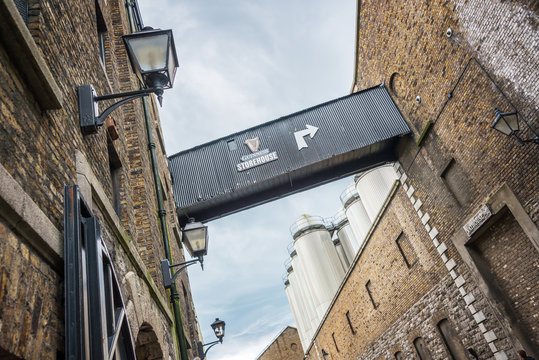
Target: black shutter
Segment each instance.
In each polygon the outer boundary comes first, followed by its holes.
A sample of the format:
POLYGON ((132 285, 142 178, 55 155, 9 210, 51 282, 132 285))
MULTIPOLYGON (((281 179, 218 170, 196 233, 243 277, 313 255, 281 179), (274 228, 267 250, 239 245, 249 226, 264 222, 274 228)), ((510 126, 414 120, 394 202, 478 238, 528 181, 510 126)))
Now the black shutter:
POLYGON ((115 272, 104 242, 102 238, 98 221, 92 214, 79 191, 78 186, 72 185, 64 187, 64 224, 65 328, 66 334, 65 343, 66 359, 80 360, 101 359, 135 359, 134 345, 125 310, 124 304, 115 272))

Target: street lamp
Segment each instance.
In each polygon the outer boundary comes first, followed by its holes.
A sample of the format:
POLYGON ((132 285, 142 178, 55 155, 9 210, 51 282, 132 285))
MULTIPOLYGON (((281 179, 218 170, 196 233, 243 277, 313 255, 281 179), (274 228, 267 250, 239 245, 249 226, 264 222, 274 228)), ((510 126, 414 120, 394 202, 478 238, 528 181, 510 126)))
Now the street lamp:
POLYGON ((142 83, 144 88, 139 90, 107 95, 97 96, 92 85, 79 85, 78 90, 79 113, 81 130, 83 134, 92 134, 97 132, 111 112, 123 104, 140 97, 147 96, 153 93, 157 95, 159 103, 162 104, 162 98, 163 90, 172 87, 176 70, 178 66, 178 61, 173 39, 172 30, 155 30, 150 27, 145 27, 142 31, 122 36, 133 70, 142 83), (123 98, 106 109, 99 115, 98 101, 123 98))
POLYGON ((208 237, 207 227, 200 222, 195 222, 193 218, 190 218, 190 222, 186 224, 182 232, 182 240, 191 256, 197 258, 192 260, 171 265, 167 259, 161 259, 161 267, 165 289, 170 288, 181 271, 182 271, 189 266, 199 262, 203 270, 203 256, 207 255, 208 237), (171 277, 170 269, 181 266, 171 277))
POLYGON ((537 133, 523 120, 527 126, 534 134, 534 138, 525 140, 519 136, 520 130, 518 115, 518 112, 515 111, 511 112, 501 112, 499 109, 495 108, 495 118, 490 127, 509 137, 514 135, 520 145, 522 145, 527 142, 531 142, 539 144, 539 137, 537 133))
POLYGON ((197 342, 198 354, 200 356, 200 360, 204 360, 206 357, 208 351, 215 345, 223 342, 223 338, 225 334, 225 322, 217 318, 211 325, 212 328, 218 340, 203 345, 200 341, 197 342), (204 346, 208 346, 208 348, 204 351, 204 346))
POLYGON ((185 245, 191 257, 195 257, 200 258, 205 255, 207 255, 208 239, 208 235, 207 226, 200 222, 195 222, 193 218, 190 218, 188 223, 184 226, 182 233, 182 241, 185 245))

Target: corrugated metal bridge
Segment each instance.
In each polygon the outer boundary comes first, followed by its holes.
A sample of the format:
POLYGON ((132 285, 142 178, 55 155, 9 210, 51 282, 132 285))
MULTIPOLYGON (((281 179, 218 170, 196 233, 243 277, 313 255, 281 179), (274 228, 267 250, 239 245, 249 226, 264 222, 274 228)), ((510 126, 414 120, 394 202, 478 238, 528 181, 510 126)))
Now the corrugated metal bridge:
POLYGON ((177 213, 183 225, 189 217, 205 222, 236 212, 358 172, 396 159, 394 148, 398 138, 411 132, 409 128, 384 86, 382 85, 321 104, 170 156, 169 163, 173 179, 173 187, 177 213))

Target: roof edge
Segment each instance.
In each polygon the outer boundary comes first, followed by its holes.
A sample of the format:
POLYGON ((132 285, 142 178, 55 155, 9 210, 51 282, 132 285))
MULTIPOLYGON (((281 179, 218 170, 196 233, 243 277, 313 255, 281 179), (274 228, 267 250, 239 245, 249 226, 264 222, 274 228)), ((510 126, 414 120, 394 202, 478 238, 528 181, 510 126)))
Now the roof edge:
POLYGON ((333 99, 287 115, 278 118, 243 130, 238 131, 233 133, 216 139, 173 154, 167 157, 169 161, 178 156, 206 146, 210 144, 216 143, 223 140, 232 138, 240 134, 257 129, 264 126, 269 125, 287 118, 301 114, 344 99, 381 87, 385 87, 383 82, 379 84, 347 95, 346 95, 333 99))

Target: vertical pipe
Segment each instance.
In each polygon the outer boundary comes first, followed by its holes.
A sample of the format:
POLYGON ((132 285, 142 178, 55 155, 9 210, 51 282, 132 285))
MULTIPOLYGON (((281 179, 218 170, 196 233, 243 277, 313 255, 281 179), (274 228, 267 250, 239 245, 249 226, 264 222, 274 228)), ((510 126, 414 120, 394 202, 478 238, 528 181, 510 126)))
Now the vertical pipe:
MULTIPOLYGON (((147 97, 142 98, 145 122, 148 140, 148 147, 150 154, 152 168, 158 205, 158 213, 165 253, 169 263, 173 264, 168 233, 166 217, 166 211, 164 208, 163 195, 161 190, 158 170, 155 152, 155 144, 153 140, 153 135, 149 115, 147 97)), ((170 291, 170 301, 173 307, 176 331, 180 347, 180 354, 181 360, 188 360, 187 347, 187 342, 184 335, 182 318, 179 303, 179 295, 174 281, 170 291)), ((139 30, 135 26, 133 16, 133 7, 136 6, 136 0, 126 0, 126 6, 128 10, 130 27, 132 32, 139 30)), ((139 18, 140 26, 142 26, 142 20, 139 18)))

